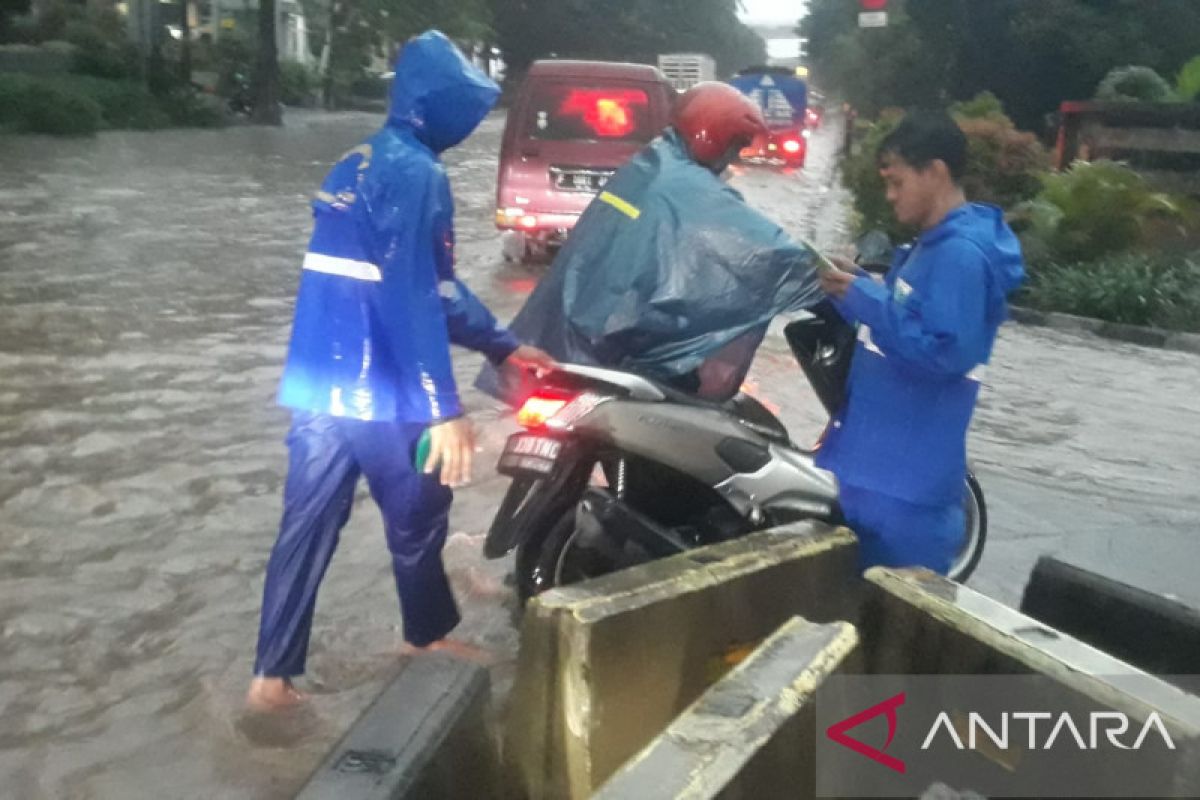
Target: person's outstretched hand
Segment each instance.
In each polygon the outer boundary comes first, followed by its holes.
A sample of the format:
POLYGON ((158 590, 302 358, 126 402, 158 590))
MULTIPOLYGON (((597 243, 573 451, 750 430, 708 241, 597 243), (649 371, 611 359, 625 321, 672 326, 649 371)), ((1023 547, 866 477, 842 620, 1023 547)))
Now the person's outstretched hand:
POLYGON ((865 271, 851 260, 837 256, 829 256, 828 259, 839 269, 835 270, 821 270, 819 274, 820 287, 829 295, 839 299, 844 297, 856 278, 862 275, 866 275, 865 271))
POLYGON ((424 468, 425 474, 433 474, 441 467, 440 482, 447 487, 459 486, 467 482, 471 478, 472 461, 474 450, 474 431, 470 422, 465 416, 430 426, 430 452, 424 468))
POLYGON ((530 345, 521 345, 505 360, 504 365, 532 371, 538 374, 556 369, 559 365, 556 360, 543 350, 530 345))

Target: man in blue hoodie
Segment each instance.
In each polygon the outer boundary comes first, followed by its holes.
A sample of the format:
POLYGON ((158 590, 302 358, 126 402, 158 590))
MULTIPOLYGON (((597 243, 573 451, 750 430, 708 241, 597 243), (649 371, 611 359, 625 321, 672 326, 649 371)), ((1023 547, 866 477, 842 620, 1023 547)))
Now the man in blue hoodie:
POLYGON ((858 342, 851 369, 846 403, 835 415, 816 462, 837 475, 844 514, 859 537, 861 566, 924 566, 946 575, 962 543, 964 528, 963 492, 966 473, 966 437, 985 367, 990 358, 997 332, 1007 313, 1007 297, 1025 278, 1020 245, 998 208, 967 202, 960 184, 967 162, 967 140, 953 120, 943 113, 913 113, 882 143, 877 158, 897 220, 922 231, 912 246, 901 248, 883 283, 876 282, 848 262, 838 261, 842 271, 822 272, 822 285, 846 320, 858 324, 858 342))
POLYGON ((318 587, 350 512, 359 476, 364 474, 382 514, 408 645, 414 648, 441 648, 460 619, 441 559, 453 486, 468 478, 474 440, 451 372, 450 343, 480 351, 494 364, 549 368, 554 362, 540 350, 520 345, 454 274, 453 201, 440 153, 464 140, 486 116, 499 96, 499 87, 470 64, 447 38, 434 30, 407 43, 397 63, 385 128, 342 157, 328 174, 313 203, 315 225, 300 280, 289 352, 279 392, 280 404, 293 410, 283 518, 267 569, 255 668, 248 701, 257 708, 279 707, 300 699, 290 680, 303 673, 318 587), (429 452, 420 472, 414 461, 424 431, 429 430, 429 452))

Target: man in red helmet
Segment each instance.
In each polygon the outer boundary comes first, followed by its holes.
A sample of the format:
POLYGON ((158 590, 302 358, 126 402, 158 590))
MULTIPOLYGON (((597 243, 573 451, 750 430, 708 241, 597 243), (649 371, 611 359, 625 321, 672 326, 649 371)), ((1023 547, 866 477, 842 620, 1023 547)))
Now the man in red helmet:
POLYGON ((561 361, 614 367, 644 374, 710 398, 725 399, 736 392, 771 319, 783 311, 808 307, 822 300, 815 270, 817 256, 812 250, 790 239, 780 227, 746 204, 741 195, 718 177, 751 140, 767 130, 759 107, 729 85, 709 82, 696 85, 677 100, 668 129, 613 176, 586 210, 551 267, 510 327, 520 339, 542 348, 561 361))

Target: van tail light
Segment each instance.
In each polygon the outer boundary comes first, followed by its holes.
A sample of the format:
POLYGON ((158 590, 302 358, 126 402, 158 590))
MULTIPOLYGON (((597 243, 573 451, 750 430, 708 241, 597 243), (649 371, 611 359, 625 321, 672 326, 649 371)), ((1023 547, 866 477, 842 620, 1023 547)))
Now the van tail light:
POLYGON ((517 420, 520 425, 527 428, 535 428, 544 426, 547 422, 566 406, 571 399, 563 397, 536 393, 526 400, 518 412, 517 420))
POLYGON ((799 152, 801 148, 801 145, 799 141, 795 139, 789 139, 783 142, 783 150, 790 154, 795 154, 799 152))

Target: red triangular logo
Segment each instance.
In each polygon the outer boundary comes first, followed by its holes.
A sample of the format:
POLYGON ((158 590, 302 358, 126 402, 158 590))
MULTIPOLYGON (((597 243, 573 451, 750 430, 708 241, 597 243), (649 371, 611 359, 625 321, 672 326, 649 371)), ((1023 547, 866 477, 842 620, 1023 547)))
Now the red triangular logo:
POLYGON ((893 740, 898 724, 896 709, 905 703, 906 695, 902 692, 865 710, 843 720, 829 727, 826 733, 830 739, 901 774, 906 773, 906 766, 903 761, 847 735, 846 732, 882 714, 886 715, 888 726, 888 737, 882 749, 886 750, 893 740))

